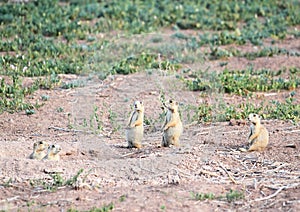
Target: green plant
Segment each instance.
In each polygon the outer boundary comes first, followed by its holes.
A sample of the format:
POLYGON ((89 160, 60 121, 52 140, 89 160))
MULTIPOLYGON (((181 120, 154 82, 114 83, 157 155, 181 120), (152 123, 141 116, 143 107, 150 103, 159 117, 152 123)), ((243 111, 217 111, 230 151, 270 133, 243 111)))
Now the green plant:
POLYGON ((26 203, 27 207, 30 207, 34 205, 35 203, 35 201, 33 200, 31 201, 29 201, 26 203))
POLYGON ((110 72, 113 74, 131 74, 143 69, 156 69, 160 68, 162 70, 166 70, 171 71, 176 70, 180 67, 178 65, 174 64, 167 60, 159 60, 161 59, 157 55, 145 53, 144 52, 139 55, 135 56, 136 55, 132 55, 120 61, 120 62, 113 66, 110 72))
POLYGON ((9 178, 7 181, 0 185, 6 187, 11 187, 12 179, 13 178, 9 178))
POLYGON ((115 204, 111 203, 110 204, 102 206, 102 208, 93 207, 93 208, 88 211, 90 212, 105 212, 112 211, 114 209, 114 205, 115 204))
POLYGON ((41 98, 43 101, 48 101, 50 97, 47 95, 42 95, 41 98))
POLYGON ((294 92, 292 92, 290 97, 286 98, 285 101, 286 102, 280 102, 276 100, 272 100, 270 106, 269 104, 267 108, 268 112, 267 117, 270 118, 280 119, 285 120, 291 120, 295 122, 296 123, 300 121, 300 105, 296 103, 295 104, 295 99, 293 93, 294 92))
POLYGON ((35 108, 35 106, 38 107, 40 106, 38 104, 34 105, 35 104, 27 103, 25 100, 25 96, 26 96, 33 93, 33 91, 37 89, 34 83, 31 87, 23 87, 22 85, 22 81, 19 76, 13 74, 12 78, 11 83, 7 82, 4 78, 2 78, 0 86, 0 112, 6 111, 11 112, 23 110, 30 110, 35 108))
POLYGON ((205 102, 201 104, 197 107, 190 107, 190 113, 194 114, 193 119, 189 118, 190 121, 207 122, 217 122, 228 121, 232 119, 246 119, 250 113, 260 114, 263 118, 267 119, 271 119, 290 120, 296 123, 300 120, 300 107, 297 103, 295 97, 295 92, 293 91, 288 98, 286 98, 284 102, 280 102, 276 100, 272 100, 268 102, 263 100, 258 104, 254 104, 251 100, 249 101, 236 104, 226 104, 225 102, 221 102, 217 104, 209 104, 205 102))
MULTIPOLYGON (((94 106, 93 114, 92 116, 93 118, 96 122, 97 126, 97 130, 100 130, 100 132, 103 128, 103 124, 100 118, 98 112, 97 114, 98 110, 98 107, 94 106)), ((102 114, 102 113, 103 112, 99 113, 102 114)), ((92 121, 92 118, 91 119, 92 121)))
POLYGON ((62 113, 64 111, 63 107, 59 107, 55 110, 59 113, 62 113))
POLYGON ((209 199, 207 200, 212 200, 216 198, 215 195, 216 194, 210 193, 191 193, 192 197, 196 200, 202 200, 200 201, 204 200, 209 199))
POLYGON ((80 80, 75 80, 71 82, 66 82, 62 84, 61 88, 66 89, 71 89, 79 87, 83 87, 85 86, 85 82, 84 82, 80 80))
POLYGON ((239 71, 231 71, 227 69, 217 75, 215 73, 211 73, 209 77, 206 72, 198 72, 196 75, 189 79, 183 79, 190 90, 197 91, 207 91, 211 89, 213 84, 220 89, 224 90, 225 93, 232 93, 240 95, 250 95, 254 92, 278 91, 281 90, 292 90, 298 88, 300 84, 300 78, 298 72, 292 68, 290 70, 290 75, 287 77, 282 77, 286 71, 285 69, 274 71, 266 69, 258 70, 253 70, 251 66, 248 69, 239 71))
POLYGON ((25 110, 26 115, 30 115, 35 114, 35 110, 31 109, 26 109, 28 110, 25 110))
POLYGON ((30 182, 31 186, 35 187, 40 186, 50 191, 56 191, 59 187, 66 186, 74 186, 77 181, 80 174, 82 174, 83 170, 84 169, 80 169, 75 176, 74 176, 67 180, 64 179, 59 173, 51 174, 50 175, 52 179, 48 182, 40 179, 36 180, 31 180, 30 182))
POLYGON ((79 175, 83 173, 84 169, 80 169, 77 173, 77 174, 72 177, 64 182, 64 185, 68 185, 73 186, 75 185, 78 179, 79 175))
MULTIPOLYGON (((262 45, 265 38, 271 38, 274 44, 288 35, 298 36, 300 32, 291 29, 300 24, 300 19, 298 13, 300 6, 299 2, 294 0, 280 1, 267 0, 263 1, 248 1, 242 4, 238 2, 229 0, 222 1, 218 0, 213 3, 207 0, 200 1, 182 0, 170 3, 169 0, 140 1, 125 0, 97 1, 91 0, 86 2, 74 1, 64 1, 63 6, 59 0, 50 1, 41 0, 39 1, 29 1, 23 4, 8 2, 1 3, 0 12, 0 23, 1 27, 0 44, 0 74, 8 77, 12 82, 5 81, 1 83, 0 100, 0 113, 6 111, 13 113, 18 111, 36 109, 36 105, 29 103, 26 98, 38 89, 52 89, 61 84, 59 74, 84 74, 96 72, 100 79, 104 79, 111 74, 128 74, 147 69, 160 69, 168 71, 177 71, 183 64, 202 62, 207 58, 216 59, 238 56, 253 59, 257 57, 270 57, 276 55, 285 55, 299 57, 299 52, 273 46, 261 48, 254 52, 242 53, 233 48, 224 47, 224 45, 236 44, 241 45, 250 42, 255 45, 262 45), (151 42, 161 44, 148 46, 143 32, 151 32, 166 28, 176 29, 171 37, 172 41, 165 41, 165 36, 152 36, 151 42), (23 87, 22 82, 23 77, 36 77, 36 81, 30 87, 23 87), (197 36, 193 36, 177 29, 196 29, 205 32, 197 36), (210 51, 204 54, 200 48, 204 45, 211 46, 210 51), (96 39, 96 33, 104 36, 96 39), (159 61, 158 54, 162 55, 159 61), (141 34, 133 38, 137 34, 141 34)), ((203 79, 196 81, 190 86, 194 90, 206 89, 206 83, 203 79)), ((65 88, 71 88, 83 86, 79 81, 61 85, 65 88)), ((291 88, 297 88, 300 82, 296 79, 289 79, 291 88)), ((247 93, 246 88, 233 92, 247 93)), ((276 79, 274 84, 283 84, 280 80, 276 79)), ((275 86, 272 90, 281 89, 275 86)))
MULTIPOLYGON (((89 210, 86 211, 88 212, 108 212, 113 210, 114 209, 114 205, 115 204, 112 203, 102 206, 102 208, 94 207, 89 210)), ((78 210, 74 209, 68 209, 67 212, 79 212, 78 210)))
POLYGON ((114 132, 118 131, 121 127, 117 122, 116 119, 117 121, 117 115, 110 107, 108 111, 109 113, 109 117, 108 117, 112 126, 113 126, 113 130, 114 132))
POLYGON ((240 191, 236 190, 229 189, 231 190, 227 193, 226 194, 226 198, 228 202, 232 202, 237 200, 244 199, 244 193, 240 191))
POLYGON ((224 195, 219 195, 217 196, 213 193, 197 193, 191 192, 191 194, 192 198, 198 201, 219 199, 220 200, 225 200, 229 202, 233 202, 237 200, 245 199, 244 192, 236 190, 229 189, 231 190, 225 194, 225 198, 224 197, 224 195))
POLYGON ((128 195, 121 195, 119 198, 120 203, 121 202, 124 202, 126 200, 127 196, 128 195))

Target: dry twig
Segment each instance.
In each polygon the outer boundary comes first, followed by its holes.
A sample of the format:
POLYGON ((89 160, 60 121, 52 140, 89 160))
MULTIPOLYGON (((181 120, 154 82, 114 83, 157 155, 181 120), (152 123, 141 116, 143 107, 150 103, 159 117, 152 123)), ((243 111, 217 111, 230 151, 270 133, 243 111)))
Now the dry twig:
POLYGON ((234 184, 238 184, 237 183, 236 181, 233 177, 227 170, 220 162, 218 162, 219 166, 224 170, 230 179, 234 184))
POLYGON ((268 196, 253 200, 256 201, 261 201, 270 199, 278 195, 282 190, 287 189, 294 188, 300 186, 300 183, 294 183, 296 184, 292 184, 280 187, 279 189, 278 187, 278 190, 272 194, 268 196))

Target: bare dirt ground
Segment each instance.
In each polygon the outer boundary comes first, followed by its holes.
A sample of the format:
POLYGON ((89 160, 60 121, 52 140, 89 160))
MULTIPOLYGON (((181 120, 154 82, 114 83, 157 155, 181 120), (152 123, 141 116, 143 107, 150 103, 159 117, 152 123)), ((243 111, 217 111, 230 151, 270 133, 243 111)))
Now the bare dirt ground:
MULTIPOLYGON (((95 207, 101 208, 105 205, 112 203, 115 211, 245 211, 300 211, 300 127, 288 121, 272 120, 263 120, 263 123, 270 132, 270 146, 263 152, 240 153, 236 148, 246 143, 249 130, 248 124, 237 124, 230 127, 229 122, 201 124, 191 123, 189 116, 193 115, 187 106, 196 106, 205 101, 216 103, 223 101, 232 103, 243 101, 256 101, 240 97, 224 95, 208 96, 204 97, 201 93, 188 91, 182 83, 172 74, 167 75, 155 70, 151 74, 144 72, 126 76, 112 76, 103 81, 95 77, 91 78, 76 76, 61 76, 62 81, 70 81, 78 78, 87 82, 84 87, 68 90, 62 89, 40 90, 32 96, 32 101, 41 101, 41 95, 49 95, 49 100, 32 115, 28 116, 23 112, 12 114, 4 113, 0 115, 0 210, 15 211, 67 211, 68 209, 89 210, 95 207), (160 148, 161 136, 160 128, 162 123, 160 116, 162 114, 160 96, 163 92, 167 98, 174 98, 181 103, 181 111, 185 128, 181 139, 182 147, 160 148), (124 128, 134 100, 142 100, 145 105, 145 118, 147 122, 142 150, 128 149, 124 137, 124 128), (61 161, 44 161, 32 160, 28 158, 32 150, 33 142, 42 140, 62 145, 61 161), (53 181, 52 175, 60 175, 65 181, 76 175, 80 169, 84 169, 74 186, 60 186, 53 191, 47 190, 44 185, 51 185, 53 181), (198 201, 193 198, 193 193, 213 193, 224 198, 198 201), (231 189, 243 192, 244 198, 234 201, 229 201, 224 197, 231 189), (98 125, 102 130, 96 131, 98 125)), ((251 62, 255 68, 270 67, 299 66, 299 59, 294 57, 277 56, 251 61, 235 58, 228 59, 229 68, 244 68, 251 62)), ((290 92, 284 91, 268 97, 279 100, 284 100, 290 92)), ((213 67, 217 62, 207 62, 201 65, 213 67)), ((296 93, 296 98, 300 100, 300 89, 296 93)))

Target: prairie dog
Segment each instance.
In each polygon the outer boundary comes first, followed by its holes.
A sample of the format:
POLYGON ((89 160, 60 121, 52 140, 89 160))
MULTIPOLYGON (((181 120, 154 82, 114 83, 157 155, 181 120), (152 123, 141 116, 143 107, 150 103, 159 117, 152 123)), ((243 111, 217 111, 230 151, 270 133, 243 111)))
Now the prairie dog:
POLYGON ((267 130, 261 123, 261 117, 257 114, 251 114, 253 113, 249 114, 248 120, 251 122, 250 129, 250 134, 248 138, 248 148, 246 149, 241 148, 240 150, 243 151, 262 151, 267 147, 269 140, 269 134, 267 130))
POLYGON ((48 147, 49 146, 47 142, 43 141, 38 141, 33 144, 33 151, 30 155, 29 158, 32 159, 36 159, 40 160, 45 157, 46 154, 45 151, 48 147))
POLYGON ((50 160, 57 161, 61 158, 60 157, 58 153, 61 151, 61 147, 60 146, 56 144, 53 144, 49 146, 47 151, 47 155, 42 159, 45 160, 50 160))
POLYGON ((128 147, 131 148, 133 147, 140 148, 142 147, 141 140, 143 139, 144 129, 143 123, 144 121, 144 107, 143 102, 139 101, 135 101, 134 104, 134 111, 132 112, 127 125, 126 130, 126 139, 128 143, 128 147))
POLYGON ((169 100, 169 101, 166 105, 166 103, 163 104, 164 106, 167 110, 165 116, 165 121, 162 127, 163 135, 162 142, 162 146, 167 147, 171 144, 175 146, 179 146, 179 139, 183 131, 183 127, 178 110, 178 102, 177 102, 173 100, 169 100))

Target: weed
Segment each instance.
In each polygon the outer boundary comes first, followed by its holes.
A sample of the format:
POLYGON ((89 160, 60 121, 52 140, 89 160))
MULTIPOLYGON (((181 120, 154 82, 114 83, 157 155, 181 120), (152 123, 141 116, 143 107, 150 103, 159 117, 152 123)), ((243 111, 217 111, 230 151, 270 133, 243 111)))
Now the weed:
POLYGON ((40 186, 50 191, 56 191, 59 187, 66 186, 74 186, 77 181, 80 174, 82 174, 83 170, 84 169, 80 169, 75 176, 71 177, 70 179, 66 180, 58 173, 52 174, 50 174, 51 178, 52 178, 50 182, 44 181, 40 179, 36 180, 31 180, 30 182, 31 186, 35 187, 40 186))
POLYGON ((69 179, 64 182, 64 185, 67 185, 74 186, 77 181, 80 174, 83 174, 81 173, 85 170, 81 169, 77 172, 77 174, 76 175, 69 179))
POLYGON ((42 95, 41 97, 42 101, 48 101, 50 97, 47 95, 42 95))
POLYGON ((229 202, 235 202, 233 201, 244 199, 244 193, 241 191, 229 189, 231 190, 225 194, 225 198, 224 197, 224 195, 221 195, 217 196, 213 193, 197 193, 191 192, 191 194, 192 198, 198 201, 208 200, 212 200, 216 199, 225 200, 229 202))
POLYGON ((200 201, 204 200, 209 199, 207 200, 212 200, 216 198, 215 195, 216 194, 210 193, 191 193, 192 197, 196 200, 202 200, 200 201))
POLYGON ((244 199, 244 193, 240 191, 235 190, 231 190, 227 193, 226 194, 226 198, 228 202, 232 202, 237 200, 244 199))
POLYGON ((235 104, 218 103, 220 104, 209 104, 205 102, 199 105, 198 107, 192 106, 189 107, 190 113, 194 114, 193 118, 189 118, 189 122, 195 121, 202 122, 217 122, 228 121, 231 119, 235 119, 239 120, 242 119, 246 119, 250 113, 260 114, 263 118, 267 119, 271 119, 290 120, 296 123, 300 120, 300 108, 299 104, 295 103, 295 98, 292 94, 294 93, 291 91, 291 95, 285 99, 285 102, 280 102, 276 100, 272 100, 268 102, 262 101, 258 104, 254 104, 250 101, 245 103, 246 102, 235 104))
MULTIPOLYGON (((3 53, 0 58, 0 74, 8 76, 10 82, 2 79, 0 87, 0 113, 6 111, 13 113, 19 111, 36 109, 36 105, 26 102, 27 96, 34 93, 38 89, 52 89, 61 84, 58 74, 86 74, 90 72, 96 72, 100 79, 104 79, 110 74, 129 74, 144 70, 159 69, 169 71, 177 71, 183 63, 203 62, 205 58, 216 59, 238 56, 253 59, 257 57, 268 57, 279 55, 299 56, 298 52, 272 46, 262 48, 255 52, 242 53, 235 49, 222 47, 226 45, 235 44, 242 45, 248 42, 257 45, 261 45, 264 38, 272 38, 275 42, 288 34, 298 37, 300 32, 291 29, 300 24, 298 13, 300 5, 293 0, 283 1, 252 1, 241 4, 235 1, 215 1, 213 5, 209 0, 199 1, 177 1, 170 4, 169 0, 155 1, 142 1, 138 3, 130 0, 118 1, 90 1, 83 3, 79 1, 64 1, 63 8, 60 1, 29 1, 24 4, 11 3, 6 1, 1 4, 0 13, 1 36, 0 43, 0 49, 3 53), (128 36, 139 33, 155 31, 170 26, 178 30, 173 33, 171 43, 163 43, 164 37, 158 35, 152 37, 151 42, 162 44, 150 47, 141 42, 124 42, 124 37, 118 35, 107 39, 105 36, 112 31, 117 31, 128 36), (177 29, 198 29, 212 32, 193 36, 185 34, 177 29), (31 87, 23 87, 22 82, 23 77, 38 77, 31 87), (203 44, 211 47, 209 52, 205 55, 200 48, 203 44), (104 38, 96 39, 95 35, 105 31, 104 38), (156 57, 160 54, 161 58, 156 57)), ((299 77, 294 75, 290 79, 282 78, 271 79, 266 75, 257 88, 251 85, 254 90, 267 90, 294 89, 299 86, 299 77), (268 81, 266 87, 263 80, 268 81)), ((253 78, 237 73, 229 73, 222 77, 230 83, 223 82, 226 92, 237 93, 245 95, 252 90, 244 86, 234 89, 234 77, 238 77, 238 86, 248 79, 252 82, 253 78)), ((209 90, 211 85, 201 78, 190 83, 191 90, 209 90)), ((61 85, 65 89, 85 86, 80 82, 72 82, 61 85)))
POLYGON ((55 110, 59 113, 65 112, 64 111, 63 107, 59 107, 55 110))
POLYGON ((115 204, 111 203, 110 204, 102 206, 102 208, 99 208, 95 207, 89 210, 89 212, 105 212, 112 211, 114 209, 114 205, 115 204))
POLYGON ((270 105, 268 105, 267 109, 269 113, 267 114, 268 118, 273 118, 285 120, 291 120, 296 123, 300 121, 300 105, 296 103, 293 102, 295 102, 295 98, 291 95, 290 97, 286 98, 285 102, 280 102, 276 100, 272 100, 270 105))
POLYGON ((164 70, 171 71, 176 70, 180 67, 178 65, 174 64, 167 60, 161 62, 157 56, 158 55, 143 53, 142 54, 135 56, 137 55, 132 55, 120 61, 120 62, 113 66, 110 72, 113 74, 125 74, 125 75, 137 72, 138 71, 144 69, 156 69, 161 68, 159 69, 164 70))
POLYGON ((63 86, 62 84, 61 88, 66 89, 71 89, 79 87, 84 87, 86 83, 80 80, 75 80, 71 82, 63 83, 63 86))
POLYGON ((166 206, 164 205, 163 205, 159 208, 163 211, 167 210, 166 209, 166 206))
POLYGON ((7 181, 0 185, 6 187, 11 187, 11 184, 13 180, 11 179, 13 178, 9 178, 7 181))
MULTIPOLYGON (((113 210, 114 209, 114 205, 115 204, 112 203, 102 206, 102 208, 94 207, 89 210, 86 211, 88 212, 108 212, 113 210)), ((68 209, 67 212, 79 212, 79 210, 73 209, 68 209)))
POLYGON ((122 202, 124 202, 126 200, 127 196, 128 195, 123 195, 119 197, 119 201, 122 202))
POLYGON ((116 121, 117 117, 117 115, 111 108, 108 110, 109 114, 109 118, 110 122, 113 127, 113 131, 115 132, 119 130, 121 127, 118 123, 117 125, 117 119, 116 121))
POLYGON ((163 37, 161 36, 155 36, 151 38, 151 42, 155 43, 159 43, 163 41, 163 37))
POLYGON ((35 114, 35 110, 31 109, 27 109, 26 111, 25 109, 25 114, 28 115, 30 115, 35 114))
POLYGON ((215 73, 211 73, 209 77, 206 72, 199 72, 191 79, 183 79, 190 90, 197 91, 206 91, 210 90, 212 83, 219 85, 220 89, 224 90, 225 93, 232 93, 240 95, 251 95, 252 92, 258 92, 256 91, 264 92, 268 91, 291 90, 298 88, 300 85, 300 78, 295 70, 291 68, 290 75, 287 79, 280 76, 287 70, 284 69, 276 71, 275 72, 270 70, 265 69, 259 70, 254 71, 251 67, 247 69, 240 71, 231 71, 227 69, 217 75, 215 73))
MULTIPOLYGON (((91 119, 92 121, 92 117, 96 122, 97 126, 97 130, 101 131, 103 128, 103 124, 97 112, 98 112, 98 107, 94 106, 93 114, 91 119)), ((101 113, 103 113, 102 111, 101 113)))
POLYGON ((31 201, 26 202, 26 206, 29 207, 33 206, 35 203, 35 201, 33 200, 31 201))

